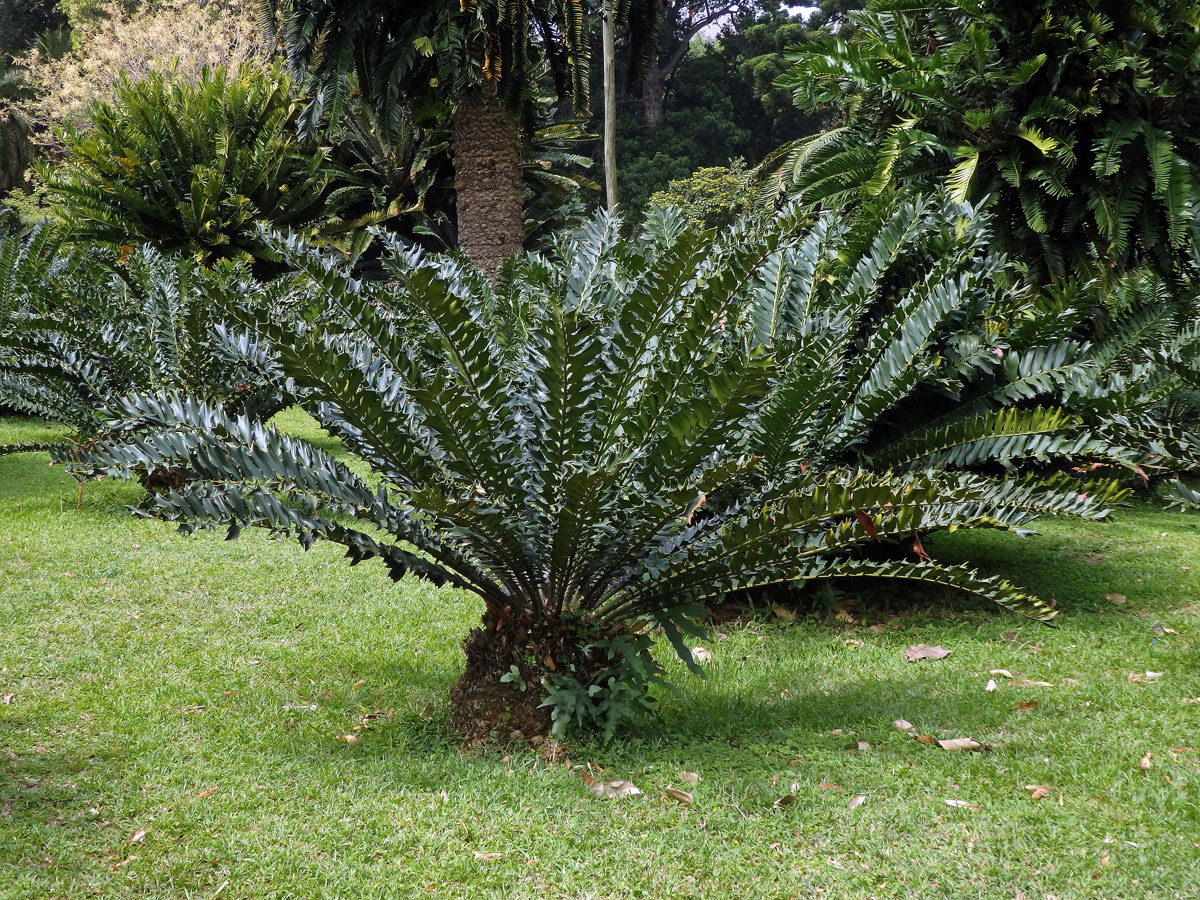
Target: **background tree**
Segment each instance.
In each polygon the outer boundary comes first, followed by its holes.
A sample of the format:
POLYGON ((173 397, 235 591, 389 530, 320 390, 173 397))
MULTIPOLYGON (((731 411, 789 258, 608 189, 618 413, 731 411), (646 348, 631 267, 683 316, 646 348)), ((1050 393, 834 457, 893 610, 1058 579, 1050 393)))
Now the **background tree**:
POLYGON ((23 183, 23 176, 33 156, 29 116, 19 108, 21 103, 29 98, 31 91, 26 72, 21 67, 12 64, 12 57, 25 52, 50 30, 63 27, 66 20, 56 0, 0 0, 0 198, 23 183))
POLYGON ((321 0, 266 0, 271 10, 282 14, 281 38, 293 68, 313 73, 315 93, 307 121, 311 129, 323 118, 337 121, 352 90, 361 91, 385 123, 395 122, 407 106, 414 109, 418 119, 453 111, 453 151, 459 246, 484 269, 494 273, 503 259, 521 251, 523 237, 522 132, 530 130, 539 74, 548 71, 559 97, 583 110, 588 104, 588 46, 585 37, 586 8, 582 0, 419 0, 401 5, 385 0, 355 0, 334 4, 321 0))
POLYGON ((21 53, 34 44, 43 33, 50 29, 63 27, 66 23, 66 17, 57 0, 0 0, 0 60, 7 62, 9 56, 21 53))
POLYGON ((85 13, 78 10, 71 17, 69 45, 60 47, 40 45, 19 56, 16 63, 24 70, 29 89, 28 96, 18 107, 33 129, 38 142, 60 150, 55 130, 64 125, 86 130, 94 102, 113 102, 122 79, 136 83, 151 73, 172 71, 178 81, 198 81, 203 71, 221 65, 237 70, 242 64, 269 65, 274 50, 261 29, 253 0, 210 0, 202 5, 188 0, 160 0, 154 3, 129 4, 110 2, 95 4, 85 13))
POLYGON ((793 67, 782 80, 803 108, 831 104, 841 115, 837 128, 789 148, 784 173, 792 188, 811 200, 838 204, 906 182, 945 185, 953 199, 977 201, 986 196, 995 200, 998 244, 1031 268, 1034 279, 1043 282, 1076 274, 1119 273, 1147 262, 1170 278, 1192 245, 1199 150, 1193 138, 1200 124, 1200 8, 1178 0, 1043 0, 1025 5, 989 0, 939 0, 918 6, 903 0, 874 0, 865 12, 850 14, 854 28, 796 47, 793 67))
MULTIPOLYGON (((655 127, 645 127, 644 104, 635 84, 621 104, 619 144, 623 208, 633 213, 643 208, 652 192, 666 189, 669 182, 684 179, 701 167, 726 167, 739 157, 755 163, 781 143, 818 131, 823 121, 821 114, 797 108, 785 89, 773 87, 773 81, 788 65, 784 54, 787 47, 807 38, 808 27, 800 15, 777 3, 755 3, 728 17, 718 33, 693 37, 693 46, 662 85, 662 122, 655 127)), ((640 52, 636 43, 626 38, 618 48, 626 62, 640 52)))
POLYGON ((637 60, 644 56, 645 66, 629 66, 630 91, 640 97, 642 124, 652 129, 664 122, 664 95, 666 82, 676 71, 689 53, 694 38, 736 13, 749 13, 758 7, 756 0, 652 0, 631 12, 631 58, 637 60), (657 40, 650 40, 643 36, 644 25, 654 21, 662 22, 657 31, 657 40))

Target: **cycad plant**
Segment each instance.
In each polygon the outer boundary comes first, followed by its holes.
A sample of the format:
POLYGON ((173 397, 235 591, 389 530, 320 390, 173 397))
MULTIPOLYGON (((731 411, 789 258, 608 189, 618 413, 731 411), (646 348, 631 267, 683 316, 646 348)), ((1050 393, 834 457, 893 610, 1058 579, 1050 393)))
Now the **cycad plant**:
MULTIPOLYGON (((190 258, 171 257, 147 246, 120 253, 103 253, 95 248, 64 254, 51 230, 42 226, 23 237, 15 235, 0 240, 0 405, 70 426, 74 443, 87 444, 101 432, 99 412, 113 397, 136 390, 174 390, 227 403, 230 409, 257 418, 270 416, 284 404, 280 386, 237 351, 237 335, 223 332, 213 297, 244 284, 245 271, 235 267, 210 272, 190 258)), ((44 448, 41 444, 0 445, 0 454, 44 448)))
POLYGON ((1062 404, 1097 427, 1110 440, 1123 442, 1133 450, 1133 469, 1145 487, 1162 481, 1169 501, 1183 502, 1190 494, 1178 476, 1200 472, 1200 299, 1194 274, 1172 287, 1149 270, 1129 274, 1113 290, 1101 290, 1096 284, 1053 292, 1047 308, 1027 321, 1015 336, 1019 343, 1062 341, 1079 330, 1079 319, 1090 315, 1106 324, 1105 333, 1087 346, 1063 384, 1062 404))
MULTIPOLYGON (((248 297, 227 306, 227 315, 256 336, 254 351, 274 365, 304 407, 373 470, 366 480, 316 447, 213 404, 171 393, 139 393, 116 402, 105 421, 110 434, 128 433, 79 458, 88 471, 119 474, 185 465, 194 480, 155 499, 151 512, 183 528, 260 526, 309 544, 321 539, 343 544, 352 563, 379 557, 394 579, 409 575, 472 591, 483 601, 483 622, 466 640, 467 669, 452 693, 451 724, 467 738, 501 729, 530 737, 575 723, 614 725, 645 700, 645 688, 660 673, 649 654, 652 630, 661 629, 686 663, 694 665, 685 641, 701 603, 733 590, 843 576, 893 577, 969 591, 1043 621, 1054 611, 1003 580, 925 558, 874 560, 859 552, 865 545, 951 527, 1021 528, 1041 512, 1100 516, 1116 488, 1063 477, 996 480, 965 472, 871 472, 775 431, 786 409, 790 427, 823 411, 798 412, 796 361, 746 334, 752 283, 761 285, 796 227, 793 219, 740 228, 719 241, 668 213, 651 219, 642 240, 621 240, 617 221, 602 216, 566 246, 557 263, 536 256, 507 262, 493 283, 479 270, 391 245, 385 281, 367 284, 290 240, 275 247, 300 274, 290 287, 298 315, 281 322, 248 297)), ((853 392, 855 416, 875 417, 879 361, 922 350, 904 325, 869 346, 851 371, 864 388, 853 392)), ((860 268, 870 272, 880 262, 864 252, 860 268)), ((804 308, 789 284, 787 308, 804 308)), ((926 374, 920 365, 904 376, 911 382, 926 374)), ((968 253, 953 268, 970 267, 968 253)))
POLYGON ((232 72, 216 67, 194 83, 173 79, 170 73, 154 73, 139 82, 124 81, 117 89, 117 103, 95 105, 90 130, 65 132, 65 157, 60 166, 46 170, 49 206, 73 240, 121 245, 149 243, 171 252, 186 252, 205 262, 249 256, 262 259, 263 249, 257 238, 259 222, 300 230, 313 230, 335 217, 340 208, 336 182, 341 170, 330 162, 323 147, 301 141, 293 129, 302 104, 293 96, 290 78, 282 72, 248 67, 232 72))

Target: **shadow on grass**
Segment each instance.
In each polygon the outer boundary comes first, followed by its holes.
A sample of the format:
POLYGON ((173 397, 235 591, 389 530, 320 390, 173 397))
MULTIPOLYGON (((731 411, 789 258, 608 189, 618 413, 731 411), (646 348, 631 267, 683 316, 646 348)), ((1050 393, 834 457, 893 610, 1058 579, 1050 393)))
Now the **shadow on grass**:
POLYGON ((58 483, 65 478, 72 481, 60 467, 50 467, 48 455, 40 452, 0 455, 0 502, 15 501, 19 502, 34 498, 42 499, 46 494, 55 492, 59 488, 64 486, 58 483))
MULTIPOLYGON (((39 722, 9 713, 0 720, 0 837, 9 843, 20 842, 23 835, 43 829, 82 831, 98 829, 101 825, 100 817, 88 813, 88 804, 92 794, 88 787, 89 782, 107 781, 119 776, 121 752, 110 751, 103 757, 78 755, 50 750, 39 745, 36 749, 21 751, 7 749, 27 741, 29 733, 45 726, 39 722)), ((5 859, 5 863, 35 865, 35 860, 5 859)))

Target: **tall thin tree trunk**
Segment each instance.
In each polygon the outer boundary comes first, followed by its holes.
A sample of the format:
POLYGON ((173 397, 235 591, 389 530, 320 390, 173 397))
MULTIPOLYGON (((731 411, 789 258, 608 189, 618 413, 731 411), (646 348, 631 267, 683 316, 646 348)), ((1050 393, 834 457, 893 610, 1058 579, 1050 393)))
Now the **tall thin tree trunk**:
POLYGON ((519 125, 498 100, 488 98, 482 101, 463 100, 460 104, 454 120, 453 152, 459 245, 469 258, 491 276, 505 259, 522 252, 524 239, 523 184, 521 169, 521 137, 519 125))
POLYGON ((604 122, 604 167, 606 187, 606 206, 610 212, 615 212, 618 204, 617 168, 616 151, 616 90, 614 36, 615 32, 614 9, 616 0, 606 0, 603 15, 603 33, 602 38, 603 58, 604 122))

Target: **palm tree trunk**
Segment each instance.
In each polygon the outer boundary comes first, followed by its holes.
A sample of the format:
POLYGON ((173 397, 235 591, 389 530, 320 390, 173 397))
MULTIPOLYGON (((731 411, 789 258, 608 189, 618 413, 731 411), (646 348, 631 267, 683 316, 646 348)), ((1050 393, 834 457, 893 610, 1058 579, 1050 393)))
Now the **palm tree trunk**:
POLYGON ((522 252, 524 239, 523 184, 521 169, 521 137, 519 125, 499 101, 490 98, 483 101, 462 100, 454 120, 453 149, 459 246, 471 260, 491 276, 505 259, 522 252))

